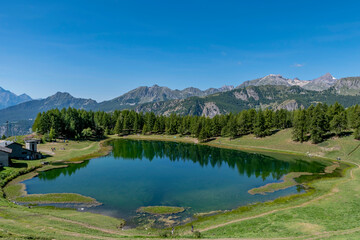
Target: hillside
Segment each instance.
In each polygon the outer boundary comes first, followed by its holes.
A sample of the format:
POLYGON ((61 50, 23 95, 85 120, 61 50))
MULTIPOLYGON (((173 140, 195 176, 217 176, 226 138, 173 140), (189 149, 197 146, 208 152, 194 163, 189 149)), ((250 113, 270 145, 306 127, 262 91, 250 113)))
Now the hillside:
POLYGON ((25 94, 17 95, 11 92, 0 87, 0 109, 3 109, 12 106, 17 105, 17 104, 32 100, 33 99, 29 96, 25 94))
POLYGON ((338 80, 335 85, 331 88, 329 90, 337 94, 346 95, 351 95, 355 96, 360 94, 360 77, 350 77, 346 78, 343 78, 338 80))
POLYGON ((271 74, 264 77, 253 80, 247 81, 236 87, 237 88, 244 88, 250 86, 263 86, 267 85, 278 86, 289 86, 287 87, 294 86, 298 86, 302 87, 310 82, 311 81, 301 80, 297 78, 293 79, 289 79, 277 74, 271 74))
POLYGON ((309 83, 302 87, 308 90, 321 91, 328 89, 333 86, 337 81, 337 79, 333 77, 330 73, 326 73, 326 74, 309 82, 309 83))
POLYGON ((267 85, 278 86, 289 86, 287 87, 295 86, 299 86, 307 90, 317 91, 321 91, 326 90, 335 85, 338 80, 331 75, 330 73, 326 73, 326 74, 322 76, 312 80, 301 80, 297 78, 292 79, 286 78, 280 75, 276 74, 271 74, 264 77, 249 81, 246 81, 240 85, 235 88, 244 88, 250 86, 263 86, 267 85))
POLYGON ((173 90, 167 87, 163 87, 156 85, 151 86, 153 87, 142 86, 128 92, 118 97, 111 100, 99 103, 98 108, 99 110, 108 111, 112 111, 115 109, 120 109, 131 108, 136 105, 152 102, 157 102, 171 100, 180 99, 184 99, 195 96, 200 97, 215 93, 228 91, 234 88, 231 86, 225 86, 221 88, 210 88, 204 91, 197 88, 192 87, 186 88, 182 90, 173 90))
POLYGON ((152 111, 158 114, 168 115, 172 113, 210 116, 211 117, 217 114, 242 111, 243 109, 256 108, 264 108, 269 107, 274 109, 278 109, 282 108, 292 110, 302 107, 307 107, 314 103, 321 102, 329 104, 333 104, 337 101, 345 106, 350 106, 358 103, 360 98, 353 96, 343 96, 329 91, 319 92, 306 90, 298 86, 287 87, 285 86, 272 86, 266 85, 264 86, 251 86, 222 93, 215 94, 200 98, 198 97, 194 97, 186 99, 144 104, 136 107, 135 110, 139 112, 143 111, 144 112, 152 111))
POLYGON ((255 108, 265 108, 293 110, 302 107, 307 107, 314 103, 320 102, 331 104, 337 101, 346 107, 352 105, 359 103, 360 85, 360 77, 354 77, 344 78, 337 80, 330 74, 326 74, 319 78, 309 81, 285 78, 280 75, 271 74, 265 77, 245 82, 234 89, 232 86, 225 86, 221 88, 210 88, 203 91, 197 88, 190 87, 182 90, 173 90, 167 87, 163 87, 155 85, 151 87, 139 87, 111 100, 98 103, 94 100, 88 99, 76 98, 67 93, 58 93, 45 99, 28 101, 5 109, 0 109, 0 134, 5 132, 4 123, 9 120, 14 125, 13 134, 22 134, 27 133, 29 124, 14 124, 18 121, 34 119, 38 112, 44 111, 55 108, 66 108, 71 107, 89 110, 99 110, 109 112, 116 110, 127 109, 133 109, 139 112, 152 112, 159 114, 168 115, 172 113, 187 115, 202 115, 212 117, 218 114, 240 111, 244 109, 255 108), (318 90, 307 90, 304 88, 313 88, 318 90), (324 88, 327 90, 318 91, 324 88))
POLYGON ((28 101, 5 109, 0 110, 0 123, 3 123, 7 121, 14 121, 34 119, 36 117, 37 113, 49 110, 55 108, 59 108, 59 109, 71 107, 81 109, 86 109, 90 110, 96 108, 97 102, 91 99, 74 98, 74 97, 67 93, 59 92, 45 99, 28 101))

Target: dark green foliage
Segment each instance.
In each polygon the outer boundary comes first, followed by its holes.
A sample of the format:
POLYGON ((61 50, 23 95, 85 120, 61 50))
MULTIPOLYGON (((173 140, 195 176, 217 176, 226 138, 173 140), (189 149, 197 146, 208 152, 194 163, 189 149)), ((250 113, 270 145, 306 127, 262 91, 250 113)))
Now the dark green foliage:
POLYGON ((324 140, 328 135, 333 133, 340 135, 350 128, 355 130, 355 137, 360 139, 360 109, 357 105, 345 110, 339 103, 329 106, 320 103, 315 106, 311 105, 308 109, 302 109, 294 111, 288 111, 283 109, 274 111, 270 109, 256 111, 255 109, 245 110, 235 114, 217 115, 213 118, 201 116, 183 116, 173 113, 168 116, 158 116, 153 113, 147 113, 143 114, 127 110, 119 111, 115 111, 111 113, 80 110, 70 108, 60 110, 56 109, 41 113, 39 113, 34 123, 33 128, 39 133, 45 135, 44 140, 50 141, 60 136, 68 138, 84 139, 101 138, 104 134, 117 134, 121 135, 142 133, 145 134, 161 134, 165 133, 171 135, 179 134, 183 136, 190 135, 197 138, 201 141, 206 141, 219 136, 234 138, 249 134, 254 133, 256 137, 263 137, 268 136, 279 130, 294 127, 293 132, 293 140, 302 142, 311 139, 313 143, 318 143, 324 140))
POLYGON ((310 128, 310 138, 312 141, 312 143, 318 143, 323 141, 324 140, 324 136, 327 131, 328 127, 328 119, 325 112, 322 104, 318 104, 315 108, 313 112, 311 117, 310 128))
POLYGON ((295 112, 293 125, 294 123, 293 130, 293 140, 295 141, 299 141, 301 142, 306 141, 307 137, 308 128, 306 118, 306 110, 301 109, 296 111, 295 112))
POLYGON ((194 232, 194 237, 197 238, 201 238, 201 232, 197 231, 194 232))
POLYGON ((254 130, 254 133, 256 137, 264 137, 269 135, 269 123, 267 123, 264 115, 263 111, 260 110, 257 114, 254 130))

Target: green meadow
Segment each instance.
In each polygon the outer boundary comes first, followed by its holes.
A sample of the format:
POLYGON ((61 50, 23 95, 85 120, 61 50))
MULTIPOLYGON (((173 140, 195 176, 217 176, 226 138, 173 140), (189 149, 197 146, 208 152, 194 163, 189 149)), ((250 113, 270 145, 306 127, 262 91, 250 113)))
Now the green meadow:
MULTIPOLYGON (((291 129, 278 132, 274 135, 259 139, 251 135, 235 139, 219 138, 203 144, 210 146, 228 148, 251 152, 259 152, 266 155, 290 160, 297 156, 304 156, 311 159, 329 162, 327 173, 310 175, 294 174, 284 178, 284 183, 280 186, 268 186, 262 191, 267 192, 298 183, 304 183, 307 189, 306 193, 282 197, 272 201, 261 203, 256 203, 213 215, 199 214, 194 221, 188 224, 176 227, 172 237, 181 238, 257 238, 268 239, 275 238, 294 239, 358 239, 360 235, 360 176, 360 152, 359 143, 352 136, 338 137, 331 138, 320 144, 315 145, 308 142, 300 143, 291 141, 291 129), (193 225, 194 232, 190 231, 193 225), (340 162, 335 160, 341 158, 340 162)), ((25 197, 23 186, 19 183, 23 180, 34 176, 37 171, 48 170, 53 166, 66 165, 66 162, 77 162, 106 154, 110 149, 102 142, 78 141, 71 141, 67 143, 48 143, 40 146, 39 150, 50 155, 45 161, 58 162, 57 165, 41 166, 40 161, 15 161, 15 166, 1 171, 3 183, 4 198, 0 198, 0 236, 7 239, 76 239, 157 238, 170 237, 171 228, 167 229, 135 228, 122 230, 123 220, 97 214, 76 211, 72 209, 34 206, 30 207, 13 204, 12 200, 25 197), (51 152, 52 147, 65 149, 51 152)), ((133 135, 125 138, 196 143, 195 139, 187 137, 159 135, 139 136, 133 135)), ((76 196, 70 195, 65 196, 48 196, 47 201, 55 201, 54 198, 62 202, 82 202, 91 201, 84 196, 76 196)), ((155 213, 173 212, 174 209, 155 208, 150 209, 155 213)), ((41 202, 46 200, 32 197, 34 202, 41 202)), ((118 138, 110 135, 109 139, 118 138)))

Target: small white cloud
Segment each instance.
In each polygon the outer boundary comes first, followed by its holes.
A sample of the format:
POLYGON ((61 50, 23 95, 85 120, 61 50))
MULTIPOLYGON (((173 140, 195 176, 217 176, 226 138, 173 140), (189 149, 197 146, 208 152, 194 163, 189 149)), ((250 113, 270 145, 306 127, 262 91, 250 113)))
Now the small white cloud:
POLYGON ((304 64, 296 63, 291 66, 293 67, 295 67, 299 68, 304 66, 304 64))

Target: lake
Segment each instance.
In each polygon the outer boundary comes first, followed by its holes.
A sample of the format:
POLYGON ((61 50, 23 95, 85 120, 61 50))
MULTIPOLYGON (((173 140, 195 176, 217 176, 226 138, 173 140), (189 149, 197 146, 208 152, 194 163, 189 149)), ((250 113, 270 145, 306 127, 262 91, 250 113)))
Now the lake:
POLYGON ((42 172, 35 178, 24 181, 29 194, 56 193, 77 193, 94 198, 104 204, 87 210, 100 213, 129 220, 137 215, 136 210, 143 206, 153 206, 160 205, 185 207, 187 214, 191 213, 233 209, 239 206, 251 203, 270 200, 301 191, 300 187, 293 187, 264 195, 250 195, 248 190, 270 183, 279 182, 284 175, 290 172, 321 172, 325 166, 319 162, 303 160, 296 156, 290 161, 285 161, 264 155, 194 144, 154 141, 142 141, 121 139, 110 142, 113 147, 112 153, 107 156, 94 159, 78 164, 70 164, 69 167, 42 172))

